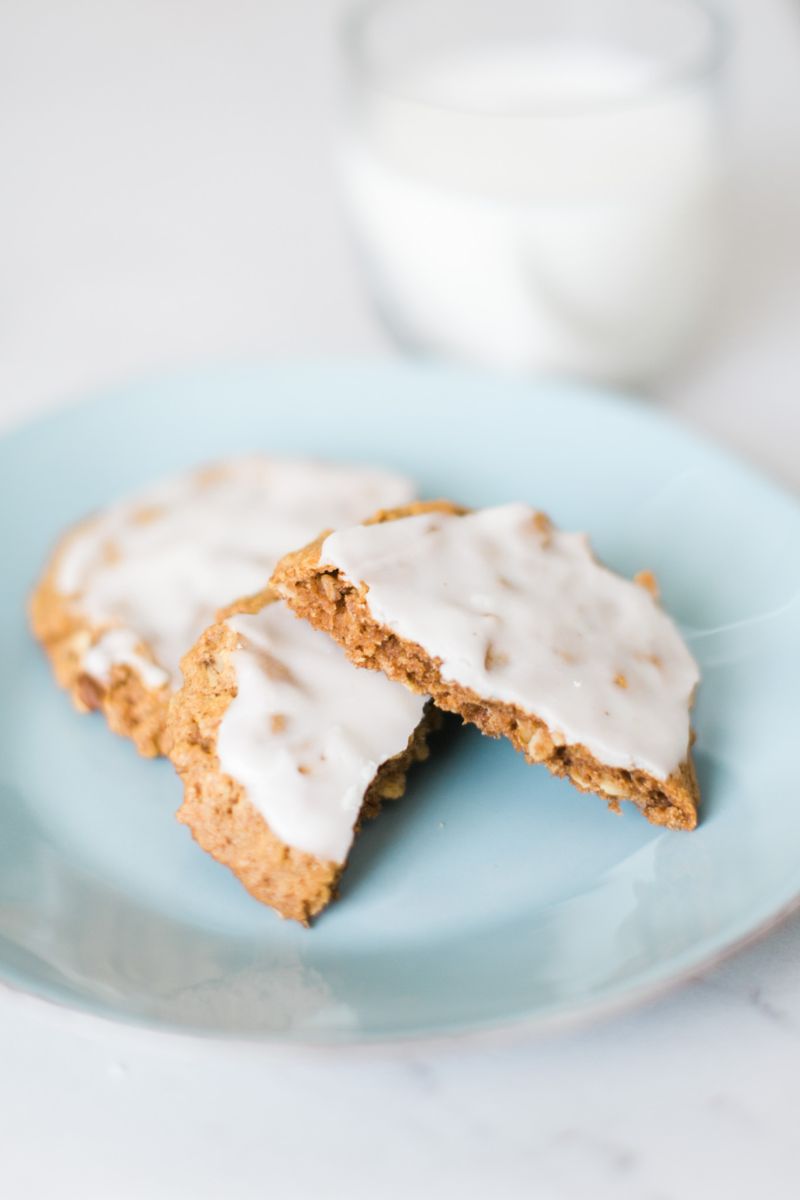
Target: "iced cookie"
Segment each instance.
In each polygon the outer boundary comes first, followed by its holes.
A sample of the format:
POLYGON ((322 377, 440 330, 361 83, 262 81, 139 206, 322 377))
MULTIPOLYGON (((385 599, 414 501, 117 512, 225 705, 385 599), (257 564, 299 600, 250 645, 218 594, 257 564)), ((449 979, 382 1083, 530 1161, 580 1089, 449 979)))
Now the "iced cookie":
POLYGON ((427 756, 426 738, 436 710, 426 713, 426 699, 397 686, 378 673, 355 671, 336 642, 299 620, 270 591, 233 605, 219 622, 208 629, 183 660, 184 684, 172 700, 169 722, 170 756, 184 784, 184 801, 178 815, 202 848, 231 869, 254 897, 286 916, 305 923, 332 900, 361 819, 376 815, 382 800, 402 796, 408 767, 427 756))
POLYGON ((379 514, 371 522, 327 534, 281 561, 271 582, 297 613, 341 643, 355 664, 376 668, 415 691, 429 693, 439 707, 457 713, 490 736, 505 736, 532 762, 544 763, 554 774, 566 776, 581 790, 599 793, 615 809, 622 798, 636 803, 652 823, 687 830, 696 826, 699 793, 690 753, 692 737, 689 715, 700 673, 675 625, 658 604, 654 578, 646 572, 631 583, 598 563, 584 535, 558 531, 544 515, 520 503, 466 513, 442 501, 379 514))
POLYGON ((33 632, 46 648, 59 683, 69 690, 79 710, 101 709, 113 730, 132 737, 142 755, 161 753, 169 697, 179 681, 179 660, 229 599, 262 589, 280 555, 313 535, 325 524, 351 524, 381 505, 404 503, 414 494, 412 484, 401 476, 375 469, 253 456, 207 467, 160 483, 84 521, 62 539, 31 600, 33 632))

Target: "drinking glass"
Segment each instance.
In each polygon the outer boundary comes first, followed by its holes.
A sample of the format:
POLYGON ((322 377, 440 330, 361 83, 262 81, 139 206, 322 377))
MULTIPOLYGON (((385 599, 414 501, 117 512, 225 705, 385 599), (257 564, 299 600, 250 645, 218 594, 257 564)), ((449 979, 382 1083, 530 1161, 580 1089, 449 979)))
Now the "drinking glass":
POLYGON ((714 11, 696 0, 370 0, 354 9, 344 28, 349 87, 341 158, 344 191, 353 237, 376 303, 395 336, 408 348, 512 370, 558 372, 623 383, 650 381, 683 354, 705 325, 720 255, 722 155, 719 96, 725 33, 714 11))

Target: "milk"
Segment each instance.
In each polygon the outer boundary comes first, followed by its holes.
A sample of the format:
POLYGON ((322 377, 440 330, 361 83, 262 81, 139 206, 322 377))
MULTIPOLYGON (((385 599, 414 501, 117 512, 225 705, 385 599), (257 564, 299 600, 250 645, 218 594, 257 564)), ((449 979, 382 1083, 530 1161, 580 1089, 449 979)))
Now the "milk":
POLYGON ((567 43, 529 46, 489 46, 427 61, 390 79, 381 90, 365 89, 344 158, 345 183, 357 239, 381 305, 401 338, 419 349, 440 352, 488 366, 573 373, 617 381, 641 381, 658 373, 680 353, 701 322, 714 272, 719 224, 716 117, 707 81, 665 82, 655 61, 620 50, 567 43))

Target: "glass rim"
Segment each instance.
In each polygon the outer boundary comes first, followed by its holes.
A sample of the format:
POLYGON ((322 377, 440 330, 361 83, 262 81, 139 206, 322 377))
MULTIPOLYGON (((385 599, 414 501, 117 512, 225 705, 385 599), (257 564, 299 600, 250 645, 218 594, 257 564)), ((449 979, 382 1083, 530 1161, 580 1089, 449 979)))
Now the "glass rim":
POLYGON ((561 119, 585 115, 599 111, 634 109, 649 101, 715 74, 725 61, 731 37, 730 23, 713 0, 648 0, 660 4, 668 4, 700 18, 705 27, 702 46, 697 53, 680 57, 673 64, 665 63, 664 69, 634 91, 623 96, 584 97, 578 103, 531 102, 509 110, 500 111, 474 104, 433 100, 401 87, 392 86, 370 60, 370 55, 365 45, 365 37, 369 22, 383 11, 400 7, 405 0, 356 0, 345 14, 340 27, 340 38, 352 75, 372 90, 390 99, 432 111, 483 117, 501 121, 535 117, 561 119))

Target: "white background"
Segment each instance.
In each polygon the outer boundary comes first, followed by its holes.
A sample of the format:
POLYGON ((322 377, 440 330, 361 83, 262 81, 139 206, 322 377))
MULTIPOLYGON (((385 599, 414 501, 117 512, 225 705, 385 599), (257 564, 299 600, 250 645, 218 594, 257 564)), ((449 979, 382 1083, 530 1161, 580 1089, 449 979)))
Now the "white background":
MULTIPOLYGON (((126 1030, 58 1010, 11 992, 0 992, 0 1194, 7 1197, 176 1198, 288 1196, 407 1197, 682 1200, 688 1196, 797 1198, 800 1188, 797 1116, 800 1097, 800 921, 797 917, 751 951, 644 1010, 577 1033, 381 1050, 313 1053, 216 1044, 126 1030)), ((393 351, 366 302, 341 229, 330 159, 337 95, 336 0, 1 0, 0 22, 0 424, 5 426, 128 373, 204 359, 259 355, 389 354, 393 351)), ((793 488, 800 483, 800 6, 790 0, 727 0, 738 31, 730 77, 735 239, 714 335, 690 368, 658 387, 658 402, 760 464, 793 488)))

